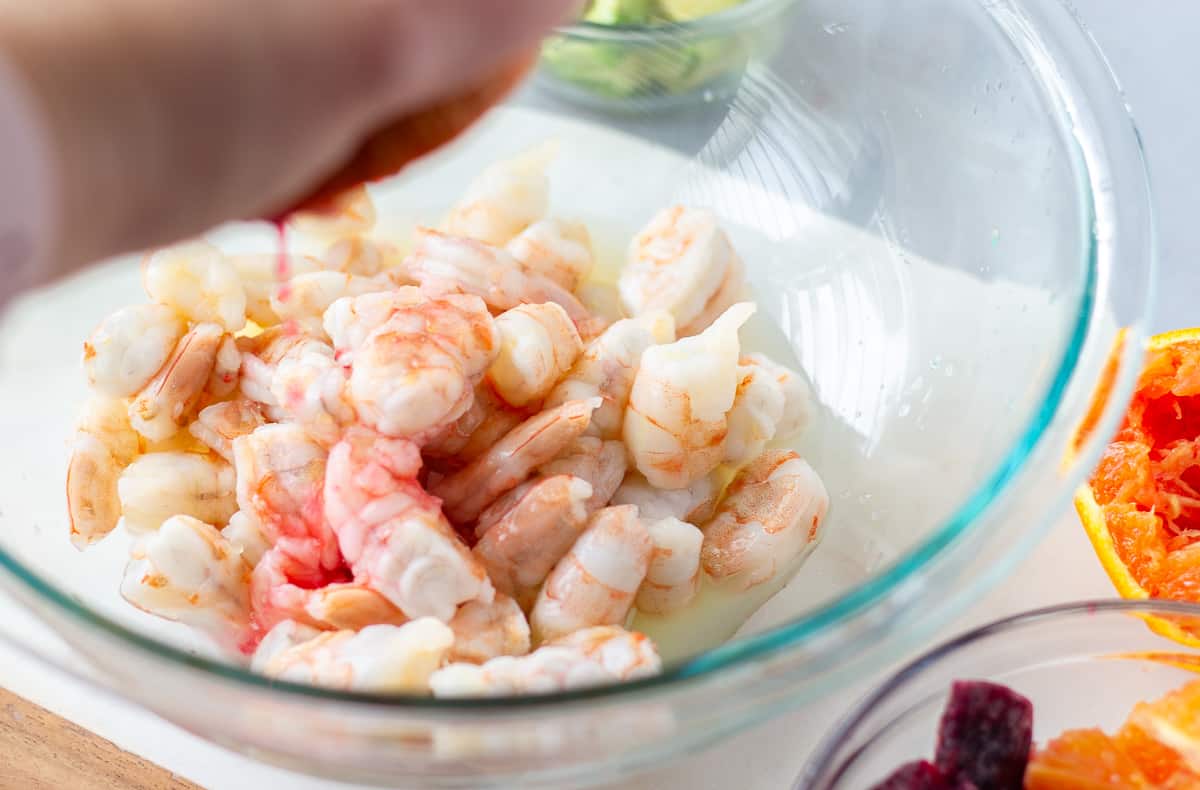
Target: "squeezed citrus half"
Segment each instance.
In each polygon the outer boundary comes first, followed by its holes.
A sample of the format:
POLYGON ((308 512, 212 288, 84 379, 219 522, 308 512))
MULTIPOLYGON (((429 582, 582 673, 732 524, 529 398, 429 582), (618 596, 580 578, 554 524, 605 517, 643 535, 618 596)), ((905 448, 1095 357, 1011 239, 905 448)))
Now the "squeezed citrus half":
MULTIPOLYGON (((1200 602, 1200 329, 1187 329, 1156 336, 1150 340, 1146 361, 1119 432, 1108 445, 1096 470, 1076 496, 1076 509, 1103 566, 1121 595, 1128 598, 1156 598, 1200 602)), ((1181 641, 1200 644, 1200 623, 1154 620, 1155 629, 1181 641)))

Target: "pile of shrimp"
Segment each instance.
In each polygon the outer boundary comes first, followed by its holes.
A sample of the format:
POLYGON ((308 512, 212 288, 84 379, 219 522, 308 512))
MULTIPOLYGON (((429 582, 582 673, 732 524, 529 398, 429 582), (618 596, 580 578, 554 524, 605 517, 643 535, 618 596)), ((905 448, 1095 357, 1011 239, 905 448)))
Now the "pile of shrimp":
POLYGON ((809 392, 800 374, 741 347, 738 331, 754 312, 737 252, 711 212, 679 206, 662 211, 634 239, 616 285, 592 281, 593 251, 586 226, 549 216, 548 152, 542 148, 486 169, 437 229, 419 228, 408 254, 373 238, 375 207, 362 189, 344 199, 336 215, 296 221, 296 229, 331 241, 322 257, 231 256, 202 241, 150 253, 142 271, 149 302, 121 309, 104 320, 84 345, 90 396, 77 427, 66 485, 72 540, 83 549, 120 527, 134 539, 119 591, 133 607, 196 628, 233 656, 272 678, 345 689, 457 696, 535 694, 651 676, 662 669, 658 651, 646 636, 626 629, 637 612, 669 617, 692 606, 703 584, 737 595, 792 573, 818 542, 829 499, 817 474, 796 452, 775 448, 799 435, 810 416, 809 392))

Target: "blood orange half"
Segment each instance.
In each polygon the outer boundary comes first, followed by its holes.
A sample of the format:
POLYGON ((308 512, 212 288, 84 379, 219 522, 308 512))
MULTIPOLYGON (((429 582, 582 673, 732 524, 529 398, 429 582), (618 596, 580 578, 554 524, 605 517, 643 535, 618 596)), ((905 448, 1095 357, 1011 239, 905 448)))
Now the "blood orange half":
MULTIPOLYGON (((1119 592, 1126 598, 1156 598, 1200 602, 1200 329, 1187 329, 1156 336, 1150 340, 1146 362, 1119 432, 1108 445, 1089 483, 1081 488, 1076 497, 1076 508, 1101 562, 1119 592)), ((1192 634, 1200 632, 1196 624, 1155 622, 1157 630, 1185 642, 1200 643, 1192 634)))

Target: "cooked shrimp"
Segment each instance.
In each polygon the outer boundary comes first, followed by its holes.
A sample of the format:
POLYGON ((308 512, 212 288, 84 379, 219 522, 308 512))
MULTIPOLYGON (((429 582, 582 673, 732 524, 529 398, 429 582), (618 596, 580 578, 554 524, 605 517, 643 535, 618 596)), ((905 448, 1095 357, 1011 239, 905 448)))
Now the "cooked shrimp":
POLYGON ((106 318, 84 344, 84 365, 91 386, 98 393, 115 398, 131 397, 145 387, 166 362, 186 328, 182 319, 170 308, 163 305, 143 304, 121 309, 106 318))
POLYGON ((553 693, 566 690, 633 680, 658 674, 661 670, 661 661, 652 643, 644 635, 615 627, 598 627, 582 630, 543 646, 523 657, 506 656, 490 660, 482 665, 454 663, 432 674, 429 684, 436 697, 479 697, 553 693))
POLYGON ((714 470, 722 462, 727 428, 727 414, 733 406, 738 384, 739 329, 754 312, 754 304, 742 303, 731 308, 700 335, 646 349, 631 392, 623 427, 623 436, 636 468, 655 486, 661 488, 684 488, 714 470))
POLYGON ((673 320, 667 313, 655 313, 640 318, 618 321, 589 344, 574 366, 546 398, 546 407, 556 406, 571 400, 599 396, 604 400, 593 416, 587 433, 605 439, 620 439, 625 410, 644 350, 654 345, 673 342, 674 338, 673 320))
POLYGON ((609 502, 614 505, 636 505, 639 509, 639 516, 650 521, 672 518, 695 524, 706 523, 714 514, 722 488, 714 473, 698 479, 684 489, 659 489, 651 485, 645 477, 635 471, 630 471, 609 502))
POLYGON ((573 401, 537 414, 509 432, 494 446, 463 469, 448 476, 431 489, 432 493, 443 501, 445 513, 455 524, 466 524, 472 521, 493 501, 525 480, 539 466, 553 459, 586 429, 591 414, 600 404, 599 397, 589 400, 573 401))
POLYGON ((700 579, 700 554, 704 536, 700 529, 689 523, 673 518, 647 522, 646 527, 654 547, 645 579, 638 591, 635 605, 640 611, 652 614, 668 614, 686 607, 694 598, 699 589, 700 579))
POLYGON ((366 277, 333 271, 317 271, 295 276, 272 291, 270 301, 272 311, 284 322, 293 321, 315 336, 320 336, 324 331, 322 321, 325 311, 339 299, 392 290, 395 286, 384 276, 366 277))
POLYGON ((289 225, 297 231, 305 235, 325 239, 360 236, 369 233, 375 226, 377 215, 374 203, 365 186, 358 186, 341 192, 331 197, 319 212, 305 211, 294 213, 289 219, 289 225))
POLYGON ((226 334, 217 351, 214 362, 214 367, 205 391, 206 398, 219 400, 229 397, 238 389, 241 364, 241 353, 238 347, 234 336, 226 334))
POLYGON ((179 340, 169 360, 134 399, 129 408, 131 423, 137 432, 151 441, 167 440, 191 421, 211 382, 218 354, 224 345, 225 334, 219 325, 208 323, 197 325, 179 340))
POLYGON ((582 333, 590 332, 595 320, 572 293, 546 277, 525 271, 516 259, 505 250, 471 239, 446 235, 421 227, 417 232, 414 249, 406 263, 407 272, 428 294, 461 292, 478 296, 484 300, 493 312, 503 312, 522 304, 556 303, 564 309, 582 333))
POLYGON ((459 419, 444 428, 421 449, 425 457, 436 462, 448 462, 451 469, 459 468, 474 460, 493 446, 509 432, 531 416, 530 411, 509 406, 498 397, 489 383, 485 380, 476 385, 472 405, 459 419))
POLYGON ((518 656, 527 654, 531 648, 529 625, 523 612, 513 599, 498 593, 491 605, 474 602, 470 602, 462 606, 448 625, 455 634, 455 642, 446 660, 481 663, 500 656, 518 656))
POLYGON ((259 643, 252 656, 250 668, 254 672, 264 675, 267 664, 278 655, 291 648, 312 640, 322 635, 322 630, 294 621, 282 621, 270 630, 259 643))
POLYGON ((713 520, 703 527, 704 538, 701 556, 705 573, 724 588, 739 592, 774 579, 795 569, 815 547, 820 538, 820 529, 829 505, 828 495, 820 479, 810 466, 793 451, 766 451, 749 464, 732 482, 713 520))
POLYGON ((394 311, 384 324, 369 334, 354 354, 348 394, 361 422, 385 435, 427 441, 470 409, 474 388, 498 352, 498 340, 494 322, 479 299, 453 295, 426 301, 412 308, 394 311))
POLYGON ((794 438, 803 432, 811 419, 813 409, 811 388, 805 378, 799 373, 774 361, 760 353, 751 353, 744 356, 741 364, 758 366, 780 383, 784 396, 784 405, 783 414, 776 426, 775 440, 785 441, 794 438))
POLYGON ((402 625, 373 625, 356 632, 348 630, 324 633, 310 640, 279 650, 276 639, 268 643, 275 652, 271 657, 255 655, 254 663, 265 675, 280 680, 346 690, 399 693, 428 693, 430 677, 441 664, 453 644, 454 633, 444 624, 432 618, 424 618, 402 625))
POLYGON ((309 570, 299 566, 279 550, 269 550, 254 568, 251 585, 252 609, 256 626, 260 629, 272 629, 278 622, 294 620, 322 630, 356 630, 370 625, 381 624, 401 625, 409 619, 381 594, 358 583, 323 582, 336 576, 312 576, 309 570), (321 584, 314 588, 300 585, 301 580, 306 584, 321 584))
POLYGON ((374 277, 382 273, 391 261, 398 258, 398 252, 385 244, 361 237, 349 237, 337 241, 324 252, 320 259, 321 268, 328 271, 363 277, 374 277))
POLYGON ((473 552, 480 561, 499 592, 511 596, 526 610, 531 606, 542 583, 583 532, 588 520, 588 513, 585 504, 591 493, 591 486, 579 479, 560 474, 535 483, 503 515, 485 528, 473 552))
POLYGON ((131 463, 120 476, 117 485, 125 527, 134 534, 154 532, 171 516, 185 515, 219 527, 225 525, 237 510, 235 473, 232 466, 220 457, 176 452, 162 452, 142 455, 131 463))
POLYGON ((369 626, 381 624, 392 625, 402 625, 410 620, 397 607, 377 591, 355 583, 329 584, 309 593, 305 611, 315 621, 333 630, 360 630, 369 626))
POLYGON ((240 551, 244 560, 252 567, 256 566, 271 547, 270 543, 264 534, 261 527, 251 515, 240 510, 229 518, 229 523, 221 530, 222 536, 233 546, 240 551))
MULTIPOLYGON (((615 323, 628 317, 624 311, 617 286, 611 283, 590 280, 582 283, 575 291, 577 297, 592 316, 610 326, 615 323)), ((667 342, 674 339, 672 331, 672 336, 667 342)))
POLYGON ((627 263, 619 277, 619 288, 624 306, 630 315, 637 316, 653 310, 664 310, 673 314, 681 337, 698 334, 744 295, 743 266, 730 241, 710 211, 675 206, 660 212, 632 242, 627 263))
POLYGON ((544 219, 532 224, 507 244, 506 248, 525 270, 545 277, 568 291, 574 292, 591 271, 595 263, 590 236, 585 224, 556 219, 544 219))
POLYGON ((738 366, 738 384, 733 406, 727 416, 728 429, 725 440, 724 462, 739 468, 757 457, 777 434, 777 427, 783 418, 785 406, 785 395, 782 384, 764 368, 754 364, 738 366))
POLYGON ((337 535, 341 551, 352 568, 356 581, 381 593, 409 617, 433 616, 442 621, 451 620, 458 605, 471 601, 491 603, 495 591, 484 570, 443 517, 437 501, 425 493, 415 479, 422 461, 413 443, 376 436, 357 430, 332 449, 325 484, 325 505, 327 517, 337 535))
POLYGON ((344 429, 356 421, 356 412, 350 401, 348 387, 349 371, 336 360, 333 348, 323 343, 313 342, 296 346, 278 362, 271 380, 271 393, 281 409, 293 420, 303 426, 314 439, 327 447, 337 442, 344 429))
POLYGON ((275 253, 230 256, 229 260, 242 282, 246 296, 246 313, 248 318, 260 327, 267 328, 279 324, 281 320, 272 307, 272 295, 293 277, 318 271, 322 268, 320 262, 315 258, 293 254, 282 257, 275 253))
POLYGON ((557 458, 539 467, 537 471, 540 476, 569 475, 587 482, 592 487, 592 494, 586 504, 587 512, 594 512, 606 506, 624 479, 627 467, 625 448, 620 441, 606 441, 590 436, 581 436, 568 445, 557 458))
POLYGON ((242 352, 242 362, 239 382, 241 391, 245 397, 262 405, 269 421, 286 422, 291 416, 276 397, 275 378, 280 366, 290 360, 304 359, 310 354, 333 357, 334 353, 329 344, 291 324, 271 328, 252 338, 240 338, 237 343, 242 352))
MULTIPOLYGON (((326 310, 323 320, 324 329, 340 356, 352 352, 364 345, 368 337, 397 314, 418 310, 430 299, 417 288, 409 286, 388 291, 366 294, 358 297, 338 299, 326 310)), ((474 305, 464 301, 459 304, 465 311, 475 311, 474 305)))
POLYGON ((535 641, 543 642, 559 638, 581 629, 595 626, 624 624, 639 589, 646 576, 654 546, 634 506, 621 506, 603 509, 592 517, 585 531, 546 579, 531 613, 530 621, 535 641))
POLYGON ((72 543, 81 549, 107 536, 116 526, 122 515, 117 482, 123 470, 139 453, 139 437, 130 425, 125 401, 96 396, 92 396, 86 403, 78 422, 67 474, 66 491, 72 543))
POLYGON ((137 544, 125 571, 120 593, 127 601, 143 611, 200 629, 226 648, 237 649, 246 641, 249 631, 249 582, 250 568, 241 555, 212 525, 188 516, 178 515, 165 520, 159 529, 137 544))
POLYGON ((235 439, 249 434, 266 423, 261 405, 249 400, 239 399, 215 404, 202 410, 188 429, 191 434, 229 462, 233 462, 233 449, 232 444, 235 439))
POLYGON ((206 242, 201 241, 182 244, 155 252, 146 259, 143 272, 145 289, 154 302, 170 307, 190 322, 214 323, 231 332, 240 331, 246 324, 246 294, 237 270, 218 248, 206 242))
POLYGON ((267 424, 233 442, 237 506, 260 525, 263 533, 276 549, 285 554, 307 573, 319 578, 319 572, 335 570, 342 563, 337 540, 324 515, 323 491, 327 454, 300 426, 291 424, 267 424))
POLYGON ((494 526, 501 522, 533 488, 546 481, 545 477, 535 476, 502 495, 492 502, 479 516, 476 520, 472 532, 476 542, 494 526))
POLYGON ((496 317, 495 324, 500 338, 499 353, 487 372, 487 378, 498 395, 509 405, 519 407, 544 399, 560 378, 570 369, 583 350, 583 343, 575 326, 562 308, 555 303, 520 305, 496 317))
POLYGON ((446 232, 499 246, 508 242, 544 215, 548 211, 550 186, 546 171, 557 154, 557 144, 547 143, 510 159, 496 163, 486 169, 471 183, 462 199, 449 214, 444 223, 446 232))

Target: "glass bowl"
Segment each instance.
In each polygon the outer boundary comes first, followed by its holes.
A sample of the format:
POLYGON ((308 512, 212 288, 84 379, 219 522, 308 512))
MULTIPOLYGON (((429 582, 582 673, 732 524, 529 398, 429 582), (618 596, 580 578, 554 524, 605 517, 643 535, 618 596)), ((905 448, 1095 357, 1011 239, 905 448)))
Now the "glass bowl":
POLYGON ((777 51, 783 40, 786 22, 797 0, 746 0, 741 4, 718 13, 683 22, 647 25, 606 25, 584 22, 565 28, 548 39, 543 46, 541 75, 545 86, 568 100, 599 108, 631 112, 667 109, 698 101, 713 101, 732 95, 749 64, 768 58, 777 51))
MULTIPOLYGON (((401 243, 415 222, 436 219, 485 164, 556 137, 561 151, 551 171, 553 211, 589 222, 603 261, 618 261, 629 238, 654 212, 675 201, 707 206, 721 217, 746 262, 760 311, 743 339, 806 372, 817 402, 811 426, 797 446, 824 478, 833 501, 823 543, 791 583, 753 614, 729 608, 699 619, 635 623, 661 642, 668 662, 661 676, 636 683, 536 698, 457 701, 335 692, 265 680, 212 656, 187 630, 134 611, 117 594, 129 538, 118 532, 83 554, 68 543, 63 494, 67 442, 85 388, 79 361, 81 342, 104 314, 141 296, 137 256, 107 263, 13 304, 0 326, 0 389, 8 467, 0 479, 0 579, 36 621, 7 606, 0 630, 62 668, 126 696, 193 732, 240 751, 302 770, 376 784, 474 787, 510 782, 551 787, 608 780, 704 745, 868 675, 920 641, 1011 568, 1062 508, 1116 425, 1139 367, 1154 263, 1151 210, 1138 137, 1107 66, 1068 8, 1051 0, 807 0, 793 9, 778 57, 749 65, 730 95, 673 112, 612 117, 567 103, 535 83, 457 144, 374 191, 384 231, 401 243), (1076 442, 1085 413, 1098 430, 1076 442), (1100 383, 1111 396, 1087 410, 1100 383)), ((218 229, 213 238, 233 250, 273 250, 277 237, 264 225, 218 229)))
POLYGON ((1184 603, 1149 601, 1109 601, 1063 605, 1016 615, 959 636, 913 661, 867 696, 826 739, 794 787, 806 790, 865 790, 909 760, 933 757, 939 720, 954 680, 990 680, 1010 687, 1034 703, 1034 744, 1043 744, 1069 729, 1099 728, 1115 734, 1137 702, 1154 700, 1195 679, 1198 653, 1160 635, 1146 623, 1154 618, 1184 618, 1194 623, 1200 615, 1200 607, 1184 603))

